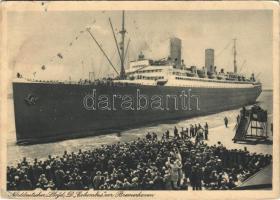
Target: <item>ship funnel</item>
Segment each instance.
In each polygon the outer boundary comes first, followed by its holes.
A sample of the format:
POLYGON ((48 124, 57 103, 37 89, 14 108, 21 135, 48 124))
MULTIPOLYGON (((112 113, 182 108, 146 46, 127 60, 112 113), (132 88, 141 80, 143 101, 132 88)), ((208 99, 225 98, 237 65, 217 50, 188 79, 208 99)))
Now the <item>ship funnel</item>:
POLYGON ((206 49, 205 52, 205 66, 207 70, 208 73, 213 73, 214 71, 214 49, 206 49))
POLYGON ((179 38, 173 37, 174 38, 170 38, 170 58, 173 63, 174 63, 176 68, 181 68, 181 40, 179 38))

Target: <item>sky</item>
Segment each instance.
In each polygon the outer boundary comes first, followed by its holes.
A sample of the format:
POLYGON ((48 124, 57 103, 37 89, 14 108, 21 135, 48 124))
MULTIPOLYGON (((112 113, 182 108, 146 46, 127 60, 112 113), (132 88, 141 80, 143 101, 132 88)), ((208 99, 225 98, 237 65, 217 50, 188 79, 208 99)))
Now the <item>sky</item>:
MULTIPOLYGON (((261 81, 264 88, 272 88, 272 12, 267 10, 221 11, 125 11, 126 42, 130 39, 127 60, 135 60, 141 50, 147 58, 156 59, 167 57, 169 53, 168 48, 170 37, 179 37, 182 41, 182 57, 188 66, 194 65, 200 67, 204 66, 204 49, 209 48, 215 49, 215 64, 219 71, 222 67, 227 71, 233 71, 233 38, 237 38, 237 63, 239 72, 249 75, 254 72, 261 81)), ((113 36, 108 19, 111 18, 117 38, 120 42, 120 36, 118 32, 121 26, 121 11, 47 11, 43 9, 39 11, 9 11, 7 32, 8 38, 8 55, 9 69, 13 71, 14 77, 18 71, 26 77, 48 80, 68 80, 70 76, 72 81, 87 78, 89 71, 93 71, 96 78, 116 75, 114 71, 90 36, 85 30, 90 27, 92 33, 119 71, 119 60, 113 36), (46 70, 41 70, 44 64, 46 70)))

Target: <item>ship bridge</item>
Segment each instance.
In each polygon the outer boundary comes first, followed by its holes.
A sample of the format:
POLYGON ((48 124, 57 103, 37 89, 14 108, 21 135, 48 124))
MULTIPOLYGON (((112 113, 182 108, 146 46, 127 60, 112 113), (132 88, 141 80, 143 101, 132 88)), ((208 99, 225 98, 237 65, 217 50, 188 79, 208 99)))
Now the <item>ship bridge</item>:
POLYGON ((159 82, 167 82, 169 74, 173 67, 172 65, 153 65, 153 60, 144 59, 143 60, 139 60, 130 62, 130 67, 127 71, 126 76, 127 74, 127 80, 125 81, 136 83, 148 85, 157 85, 161 83, 159 82))

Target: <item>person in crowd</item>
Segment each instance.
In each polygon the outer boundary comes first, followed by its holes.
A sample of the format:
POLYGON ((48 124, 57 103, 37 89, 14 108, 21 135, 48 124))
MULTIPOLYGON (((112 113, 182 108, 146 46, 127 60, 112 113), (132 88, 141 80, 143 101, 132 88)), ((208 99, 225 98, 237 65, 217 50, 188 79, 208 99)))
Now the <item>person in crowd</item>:
POLYGON ((240 115, 238 114, 236 119, 237 125, 240 121, 240 115))
POLYGON ((226 117, 224 117, 224 123, 226 128, 228 128, 228 118, 226 117))
POLYGON ((192 190, 195 190, 196 188, 196 181, 197 177, 196 176, 196 170, 197 172, 196 167, 197 166, 193 165, 191 170, 190 179, 190 183, 192 187, 192 190))
POLYGON ((183 139, 185 138, 185 132, 183 127, 181 127, 180 137, 183 139))
POLYGON ((208 129, 208 123, 206 121, 204 128, 204 129, 208 129))
POLYGON ((177 174, 178 172, 178 179, 176 184, 178 188, 179 187, 180 189, 181 185, 181 181, 183 180, 184 177, 183 176, 182 166, 183 168, 181 160, 181 155, 180 157, 176 159, 175 164, 178 170, 177 174))
POLYGON ((187 179, 190 179, 190 177, 192 170, 191 172, 192 168, 192 163, 189 157, 188 157, 184 163, 183 167, 184 171, 184 175, 186 176, 183 176, 187 179))
POLYGON ((197 133, 198 129, 198 128, 197 124, 195 124, 194 131, 194 136, 192 137, 195 137, 197 133))
POLYGON ((185 135, 186 137, 190 137, 189 134, 189 128, 187 127, 185 131, 185 135))
POLYGON ((188 190, 188 182, 186 178, 185 179, 184 177, 183 182, 180 188, 182 190, 188 190))
POLYGON ((174 128, 174 137, 177 138, 179 137, 178 132, 178 130, 176 126, 174 128))
POLYGON ((152 139, 152 135, 148 132, 146 136, 147 141, 148 140, 151 140, 152 139))
POLYGON ((169 131, 168 129, 165 133, 166 139, 168 140, 170 135, 169 132, 169 131))
POLYGON ((246 111, 247 111, 245 106, 243 106, 241 112, 241 118, 244 118, 246 115, 246 111))
POLYGON ((152 138, 153 140, 157 140, 157 135, 154 131, 152 134, 152 138))
POLYGON ((190 126, 190 137, 194 137, 194 128, 192 124, 190 126))
POLYGON ((92 183, 94 189, 97 189, 95 190, 100 189, 98 188, 102 185, 103 177, 101 176, 101 172, 99 171, 97 171, 96 176, 94 176, 92 183))
POLYGON ((176 162, 172 159, 169 158, 171 157, 168 157, 167 166, 170 169, 171 183, 173 189, 178 189, 177 182, 178 184, 179 176, 179 172, 178 174, 179 167, 176 162))
POLYGON ((204 139, 207 140, 208 140, 208 136, 209 132, 208 133, 208 128, 204 130, 204 139))
POLYGON ((19 186, 20 190, 32 190, 33 188, 31 181, 28 179, 27 175, 24 175, 22 180, 20 181, 19 186))
MULTIPOLYGON (((159 140, 156 139, 155 133, 149 133, 150 136, 133 140, 129 142, 119 142, 115 144, 105 145, 92 149, 84 151, 81 149, 77 152, 67 152, 66 150, 62 156, 56 156, 50 155, 43 161, 36 159, 31 162, 25 158, 16 165, 7 167, 7 190, 27 190, 40 189, 45 190, 49 189, 54 190, 87 190, 91 189, 98 190, 163 190, 180 189, 184 190, 188 189, 189 182, 194 190, 200 190, 203 188, 211 190, 223 189, 232 189, 251 176, 271 163, 272 155, 257 154, 248 152, 247 150, 228 149, 220 142, 216 145, 211 146, 201 142, 197 143, 190 138, 165 136, 169 139, 159 140)), ((191 136, 194 132, 190 131, 191 136)))
POLYGON ((196 163, 196 167, 194 173, 196 174, 195 177, 196 177, 194 185, 195 185, 195 190, 202 190, 202 170, 199 164, 200 163, 196 163))
POLYGON ((36 186, 38 188, 42 188, 40 189, 46 190, 48 187, 48 180, 46 178, 45 174, 41 174, 38 180, 38 182, 36 186))

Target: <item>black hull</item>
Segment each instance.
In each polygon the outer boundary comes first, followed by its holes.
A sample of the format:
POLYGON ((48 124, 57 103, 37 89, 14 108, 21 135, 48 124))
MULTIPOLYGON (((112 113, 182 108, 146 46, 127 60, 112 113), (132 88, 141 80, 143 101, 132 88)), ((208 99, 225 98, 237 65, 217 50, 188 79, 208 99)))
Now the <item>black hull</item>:
MULTIPOLYGON (((38 83, 19 83, 13 82, 13 89, 17 144, 28 144, 48 142, 66 139, 90 136, 119 131, 144 125, 170 120, 175 120, 210 114, 232 109, 255 103, 257 98, 261 92, 261 85, 250 88, 193 88, 179 87, 157 86, 146 86, 132 85, 120 86, 97 85, 54 84, 38 83), (191 88, 191 94, 195 96, 199 96, 199 109, 196 109, 197 99, 191 99, 192 110, 175 109, 171 101, 170 110, 155 110, 151 109, 143 110, 124 110, 120 109, 114 110, 86 110, 83 104, 83 100, 86 95, 92 92, 95 88, 98 95, 105 94, 111 97, 113 94, 128 95, 135 97, 137 89, 140 89, 142 94, 149 96, 156 95, 175 95, 179 96, 182 91, 187 91, 191 88)), ((116 107, 121 106, 116 103, 116 107)))

